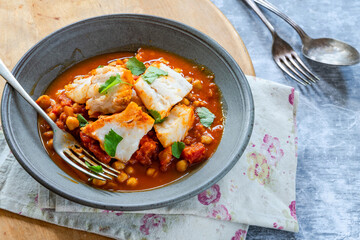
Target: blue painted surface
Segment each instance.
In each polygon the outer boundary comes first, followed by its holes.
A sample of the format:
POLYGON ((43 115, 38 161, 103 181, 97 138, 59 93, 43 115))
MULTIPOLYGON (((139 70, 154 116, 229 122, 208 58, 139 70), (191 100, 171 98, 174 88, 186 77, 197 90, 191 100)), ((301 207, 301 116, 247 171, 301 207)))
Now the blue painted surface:
MULTIPOLYGON (((319 83, 311 87, 304 87, 300 86, 285 76, 272 60, 271 51, 272 38, 268 30, 255 13, 240 0, 212 0, 215 4, 229 19, 238 31, 244 42, 252 59, 257 76, 263 78, 295 87, 301 94, 298 115, 299 156, 298 161, 296 192, 297 196, 297 214, 300 226, 300 233, 293 233, 256 227, 250 227, 247 239, 360 239, 360 68, 360 64, 350 67, 329 67, 309 61, 302 57, 321 79, 319 83)), ((299 24, 313 38, 330 37, 345 41, 360 50, 360 0, 268 0, 299 24)), ((263 9, 266 15, 274 25, 280 36, 290 43, 301 56, 301 42, 295 31, 277 16, 263 9)))

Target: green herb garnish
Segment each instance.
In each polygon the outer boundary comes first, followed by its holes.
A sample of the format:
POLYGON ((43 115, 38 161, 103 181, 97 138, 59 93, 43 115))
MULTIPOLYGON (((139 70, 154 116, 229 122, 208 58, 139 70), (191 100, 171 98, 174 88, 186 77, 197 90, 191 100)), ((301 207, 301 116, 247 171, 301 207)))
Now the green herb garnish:
POLYGON ((213 122, 215 118, 215 115, 209 111, 206 107, 200 107, 196 109, 196 112, 200 119, 201 124, 205 126, 206 127, 210 127, 213 122))
POLYGON ((132 85, 128 83, 123 81, 118 73, 116 76, 111 76, 105 83, 101 85, 99 89, 99 93, 103 94, 107 94, 108 89, 109 89, 114 86, 118 84, 125 83, 123 84, 127 84, 131 86, 133 86, 132 85))
POLYGON ((119 143, 122 141, 123 137, 122 137, 116 133, 116 132, 111 129, 107 135, 105 135, 104 147, 106 152, 109 156, 114 157, 116 152, 116 149, 119 143))
POLYGON ((171 147, 172 153, 172 154, 175 158, 179 159, 183 150, 185 147, 185 143, 181 142, 174 142, 171 147))
POLYGON ((158 77, 163 76, 167 76, 168 74, 168 73, 158 68, 151 66, 147 69, 146 73, 141 77, 149 84, 150 84, 155 81, 158 77))
POLYGON ((138 76, 146 71, 146 67, 143 62, 139 61, 136 57, 132 57, 126 62, 126 66, 132 73, 133 74, 138 76))
POLYGON ((88 122, 81 114, 77 114, 77 118, 79 122, 79 126, 82 127, 86 126, 88 123, 88 122))
POLYGON ((105 65, 100 65, 96 68, 98 69, 99 68, 103 68, 104 66, 105 65))
POLYGON ((167 117, 165 117, 162 119, 161 120, 161 116, 159 112, 155 110, 150 110, 152 109, 148 110, 151 115, 154 119, 155 121, 155 125, 156 123, 160 123, 164 122, 167 117))
POLYGON ((97 166, 90 165, 86 160, 85 163, 89 168, 90 170, 96 173, 102 173, 103 171, 102 166, 100 165, 95 165, 97 166))

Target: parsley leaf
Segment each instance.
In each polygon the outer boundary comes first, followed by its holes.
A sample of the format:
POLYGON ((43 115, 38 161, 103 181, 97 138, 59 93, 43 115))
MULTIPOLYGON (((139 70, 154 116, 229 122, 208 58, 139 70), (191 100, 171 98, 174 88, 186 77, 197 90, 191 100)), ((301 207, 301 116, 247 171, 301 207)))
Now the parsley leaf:
POLYGON ((172 155, 176 158, 179 159, 183 150, 185 147, 185 143, 181 142, 174 142, 171 147, 172 151, 172 155))
POLYGON ((102 167, 103 166, 99 165, 94 166, 90 165, 86 160, 85 163, 89 168, 90 170, 96 173, 102 173, 103 171, 102 167))
POLYGON ((108 89, 109 89, 114 86, 118 84, 125 83, 123 84, 127 84, 131 86, 133 86, 132 85, 128 83, 123 81, 118 73, 117 72, 116 76, 111 76, 105 83, 101 85, 99 89, 99 93, 103 94, 107 94, 108 89))
POLYGON ((158 68, 151 66, 147 69, 146 73, 141 77, 149 84, 150 84, 155 81, 158 77, 163 76, 167 76, 168 74, 168 73, 158 68))
POLYGON ((103 68, 104 66, 103 65, 100 65, 96 68, 103 68))
POLYGON ((135 57, 131 57, 126 63, 126 66, 132 73, 133 74, 138 76, 143 73, 145 72, 146 68, 144 64, 135 57))
POLYGON ((82 127, 86 126, 88 123, 88 122, 81 114, 77 114, 77 118, 79 122, 79 126, 82 127))
POLYGON ((159 112, 158 111, 149 109, 150 110, 148 110, 151 115, 154 119, 155 121, 155 125, 156 123, 160 123, 164 122, 164 120, 168 117, 163 117, 165 118, 161 119, 161 116, 159 112))
POLYGON ((105 135, 104 147, 106 152, 109 156, 114 157, 116 152, 117 145, 122 141, 123 137, 122 137, 115 132, 115 131, 111 129, 107 135, 105 135))
POLYGON ((205 126, 206 127, 210 127, 213 122, 215 118, 215 115, 209 111, 206 107, 200 107, 196 109, 196 112, 200 119, 201 124, 205 126))

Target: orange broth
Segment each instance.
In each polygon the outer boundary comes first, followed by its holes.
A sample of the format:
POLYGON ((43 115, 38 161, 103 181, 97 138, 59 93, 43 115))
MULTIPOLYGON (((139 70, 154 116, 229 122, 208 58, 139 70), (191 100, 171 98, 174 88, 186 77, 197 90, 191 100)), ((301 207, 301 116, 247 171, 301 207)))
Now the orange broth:
MULTIPOLYGON (((184 177, 204 163, 216 150, 220 142, 223 132, 223 116, 220 91, 214 83, 214 75, 204 67, 194 63, 179 56, 162 50, 151 48, 140 48, 137 53, 124 52, 105 54, 88 59, 73 66, 56 78, 45 92, 51 99, 57 99, 57 91, 64 91, 64 86, 72 82, 76 76, 86 74, 100 65, 106 65, 117 59, 131 58, 137 54, 137 59, 147 64, 162 58, 168 61, 167 65, 174 69, 178 68, 177 70, 185 77, 190 77, 196 80, 200 80, 202 84, 201 89, 193 89, 187 97, 190 101, 190 105, 194 105, 195 101, 201 102, 200 106, 208 108, 215 116, 214 122, 209 128, 205 128, 200 122, 199 117, 195 113, 195 120, 192 128, 188 133, 187 137, 191 138, 197 142, 201 142, 201 136, 205 134, 210 134, 214 140, 209 144, 205 144, 205 160, 200 163, 189 166, 185 172, 178 172, 176 169, 176 161, 173 161, 167 171, 163 172, 159 170, 159 161, 153 161, 150 166, 145 166, 139 163, 135 163, 132 165, 135 171, 130 176, 138 179, 138 184, 135 186, 129 186, 124 183, 120 183, 115 180, 109 181, 104 185, 97 188, 113 191, 135 191, 152 189, 163 186, 184 177), (155 177, 146 175, 146 170, 150 167, 157 169, 158 173, 155 177)), ((76 180, 92 185, 89 181, 89 177, 72 168, 56 154, 52 147, 46 144, 50 139, 43 134, 50 129, 47 123, 40 117, 38 122, 40 135, 45 147, 51 158, 60 168, 76 180)))

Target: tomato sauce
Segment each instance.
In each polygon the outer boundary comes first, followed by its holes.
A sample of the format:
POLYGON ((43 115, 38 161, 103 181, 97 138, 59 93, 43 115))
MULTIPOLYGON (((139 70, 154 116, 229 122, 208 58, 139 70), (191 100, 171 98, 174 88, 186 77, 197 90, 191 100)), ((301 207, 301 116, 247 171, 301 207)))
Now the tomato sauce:
MULTIPOLYGON (((194 162, 183 172, 179 172, 176 167, 177 158, 172 160, 166 171, 161 171, 160 160, 152 161, 150 165, 144 165, 136 161, 131 161, 126 166, 131 165, 134 171, 128 175, 137 179, 139 183, 134 186, 129 186, 124 183, 120 183, 116 180, 108 181, 102 186, 94 186, 103 189, 113 191, 132 191, 147 190, 157 188, 166 185, 184 177, 206 162, 216 150, 221 140, 223 132, 223 116, 220 91, 214 82, 214 74, 204 67, 179 56, 162 50, 151 48, 140 48, 137 53, 125 52, 105 54, 88 59, 75 65, 60 75, 49 87, 45 93, 59 105, 61 101, 66 104, 66 100, 59 98, 59 93, 64 92, 64 86, 72 82, 76 76, 88 74, 91 70, 96 68, 100 65, 106 65, 117 59, 123 59, 130 58, 136 55, 137 59, 143 62, 147 65, 162 58, 166 60, 167 65, 176 71, 181 73, 185 78, 190 79, 193 85, 193 89, 186 97, 186 105, 192 106, 196 109, 198 107, 205 107, 211 111, 216 117, 210 127, 204 127, 200 122, 199 117, 195 113, 195 120, 192 129, 189 130, 188 134, 183 141, 187 145, 182 156, 192 154, 193 149, 189 148, 192 146, 205 148, 201 162, 194 162), (149 168, 157 169, 155 176, 148 176, 146 173, 149 168), (204 140, 204 136, 208 136, 204 140)), ((51 158, 58 166, 76 180, 92 185, 87 176, 71 167, 56 154, 50 143, 52 136, 47 133, 51 128, 40 116, 38 122, 40 135, 45 147, 51 158)), ((61 116, 55 121, 61 121, 61 116)), ((73 134, 80 134, 74 130, 73 134)), ((164 150, 160 144, 160 151, 164 150)), ((78 112, 85 111, 80 109, 78 112)))

